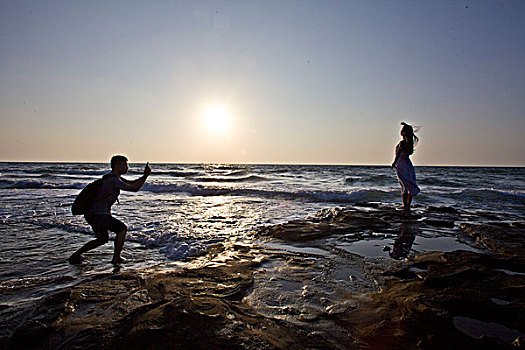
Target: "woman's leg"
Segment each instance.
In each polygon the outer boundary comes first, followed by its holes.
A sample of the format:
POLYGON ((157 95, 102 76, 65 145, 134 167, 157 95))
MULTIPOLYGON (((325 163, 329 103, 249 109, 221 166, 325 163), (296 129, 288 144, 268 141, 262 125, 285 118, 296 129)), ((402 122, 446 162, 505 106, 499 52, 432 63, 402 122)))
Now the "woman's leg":
POLYGON ((411 199, 409 193, 403 193, 402 197, 403 199, 403 208, 406 210, 410 210, 410 203, 411 199))

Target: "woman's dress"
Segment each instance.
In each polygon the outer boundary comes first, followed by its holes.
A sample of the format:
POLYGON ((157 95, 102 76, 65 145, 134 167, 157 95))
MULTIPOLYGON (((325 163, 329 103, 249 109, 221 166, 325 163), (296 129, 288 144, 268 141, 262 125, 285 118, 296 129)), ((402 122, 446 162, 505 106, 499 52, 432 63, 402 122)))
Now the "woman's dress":
MULTIPOLYGON (((396 173, 402 190, 402 195, 407 193, 413 196, 417 195, 420 191, 420 189, 417 185, 415 172, 414 167, 411 161, 407 152, 401 149, 400 153, 395 164, 396 173)), ((396 149, 396 153, 400 147, 401 148, 401 144, 399 144, 396 149)))

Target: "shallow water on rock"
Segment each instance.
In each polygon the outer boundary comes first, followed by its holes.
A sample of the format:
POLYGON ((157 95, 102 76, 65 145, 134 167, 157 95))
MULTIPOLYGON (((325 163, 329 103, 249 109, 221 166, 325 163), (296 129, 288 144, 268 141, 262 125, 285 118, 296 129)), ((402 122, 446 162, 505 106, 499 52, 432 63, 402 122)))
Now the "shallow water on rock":
POLYGON ((510 344, 517 338, 525 335, 517 330, 511 329, 500 324, 491 322, 484 322, 476 319, 465 317, 460 317, 458 316, 453 318, 454 326, 460 331, 473 338, 490 337, 499 339, 510 344))
MULTIPOLYGON (((349 208, 325 210, 312 217, 262 228, 251 236, 234 237, 228 242, 216 244, 197 256, 139 270, 109 271, 103 266, 87 280, 51 293, 32 303, 3 303, 0 312, 6 326, 0 333, 0 339, 9 338, 13 329, 17 329, 12 338, 16 344, 42 341, 27 334, 50 334, 61 346, 111 343, 139 348, 146 346, 143 339, 148 339, 149 346, 160 347, 171 342, 202 348, 235 347, 256 349, 297 347, 326 348, 412 348, 420 345, 424 348, 441 348, 450 341, 472 348, 479 343, 494 344, 488 337, 507 342, 524 332, 520 319, 523 308, 523 229, 485 225, 456 225, 452 228, 436 228, 435 224, 449 215, 422 208, 409 215, 389 206, 378 206, 372 209, 349 208), (451 252, 427 252, 437 247, 451 252), (80 324, 85 338, 76 336, 80 324)), ((455 220, 462 221, 462 213, 453 213, 455 220)))
MULTIPOLYGON (((65 261, 73 251, 94 237, 82 217, 71 215, 70 204, 83 187, 108 171, 108 164, 38 163, 0 163, 0 305, 35 298, 98 274, 141 269, 172 261, 183 261, 219 243, 245 239, 253 240, 253 233, 261 228, 295 220, 314 219, 320 211, 333 210, 336 205, 342 208, 361 208, 361 224, 366 224, 366 212, 372 217, 377 216, 377 209, 390 206, 391 210, 380 218, 368 229, 359 230, 359 225, 349 225, 350 231, 340 228, 334 238, 325 237, 319 241, 301 245, 272 241, 271 244, 287 244, 289 252, 324 255, 323 250, 332 254, 337 249, 385 258, 389 255, 380 250, 389 245, 393 257, 401 259, 412 253, 434 249, 468 249, 439 237, 446 235, 454 237, 460 223, 520 224, 524 215, 525 168, 497 168, 417 167, 422 192, 414 201, 414 218, 406 217, 409 223, 419 222, 427 228, 415 233, 415 241, 410 244, 410 237, 401 238, 403 211, 391 209, 400 207, 399 187, 392 168, 384 166, 240 165, 194 164, 154 164, 152 175, 139 193, 121 193, 120 204, 113 206, 115 216, 127 224, 129 230, 123 253, 127 263, 116 270, 109 263, 113 249, 112 242, 89 253, 80 266, 71 266, 65 261), (382 245, 372 240, 385 240, 382 245), (396 223, 388 225, 392 217, 396 223)), ((143 165, 131 163, 129 179, 140 176, 143 165)), ((311 242, 311 234, 306 230, 303 235, 311 242)), ((323 227, 316 234, 323 238, 323 227)))

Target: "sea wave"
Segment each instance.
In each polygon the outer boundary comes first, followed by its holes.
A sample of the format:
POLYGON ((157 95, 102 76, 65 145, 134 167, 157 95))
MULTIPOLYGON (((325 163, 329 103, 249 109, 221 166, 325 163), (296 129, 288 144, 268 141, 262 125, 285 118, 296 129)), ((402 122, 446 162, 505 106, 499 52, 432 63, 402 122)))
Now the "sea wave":
POLYGON ((70 170, 66 173, 69 175, 77 175, 96 176, 100 176, 104 175, 109 172, 106 170, 100 170, 96 171, 92 170, 70 170))
POLYGON ((63 172, 63 169, 50 167, 40 167, 36 168, 30 168, 16 169, 13 170, 17 171, 21 171, 22 173, 29 174, 37 174, 46 173, 57 174, 63 172))
POLYGON ((227 164, 200 164, 197 168, 202 169, 208 172, 226 172, 226 171, 230 172, 238 170, 245 170, 246 166, 241 165, 227 164))
POLYGON ((489 189, 466 189, 461 191, 453 193, 457 196, 466 199, 475 201, 488 202, 494 202, 494 201, 514 204, 525 205, 525 193, 523 192, 512 191, 508 192, 499 190, 489 189))
POLYGON ((392 193, 385 191, 374 189, 363 189, 349 192, 339 191, 301 191, 284 193, 280 194, 286 197, 299 198, 316 201, 317 202, 342 203, 346 203, 350 204, 358 202, 372 202, 389 200, 395 197, 392 193))
POLYGON ((200 185, 194 185, 185 183, 177 184, 155 183, 146 183, 142 189, 149 192, 158 193, 177 193, 186 194, 194 196, 215 196, 226 195, 230 194, 233 190, 226 188, 213 188, 200 185))
POLYGON ((354 176, 350 177, 346 177, 345 179, 345 183, 350 184, 357 182, 362 181, 362 178, 354 176))
POLYGON ((372 175, 365 178, 365 181, 370 182, 379 182, 390 181, 393 177, 393 175, 389 174, 388 175, 384 174, 380 174, 376 175, 372 175))
POLYGON ((441 186, 457 188, 463 187, 464 185, 460 183, 455 181, 447 180, 441 177, 430 176, 426 176, 419 179, 418 180, 419 184, 424 185, 437 186, 441 186))
POLYGON ((242 169, 244 170, 238 170, 230 172, 224 175, 227 176, 245 176, 250 174, 250 172, 246 169, 242 169))
POLYGON ((181 177, 190 177, 202 174, 201 172, 189 171, 169 171, 155 170, 153 174, 155 175, 162 176, 181 177))
POLYGON ((25 180, 16 181, 4 180, 0 180, 0 188, 5 189, 81 189, 86 185, 81 183, 62 184, 58 184, 46 182, 39 181, 25 180))
POLYGON ((239 177, 229 177, 223 176, 207 177, 203 177, 195 179, 196 181, 201 182, 227 182, 231 183, 236 182, 255 182, 264 181, 268 180, 264 177, 255 175, 249 175, 251 176, 239 177))
POLYGON ((379 174, 379 175, 354 176, 346 177, 345 179, 345 183, 350 184, 360 182, 364 182, 379 183, 381 184, 386 182, 390 182, 393 178, 392 175, 379 174))
POLYGON ((282 198, 302 200, 307 200, 319 202, 346 203, 377 201, 388 200, 395 198, 397 194, 386 191, 375 189, 365 189, 348 192, 344 191, 301 190, 295 191, 266 190, 262 189, 239 188, 209 187, 203 185, 183 184, 146 184, 143 189, 150 192, 157 193, 176 193, 187 194, 193 196, 251 196, 269 198, 282 198))
POLYGON ((226 170, 230 171, 235 170, 241 170, 246 169, 246 167, 242 165, 238 165, 230 164, 232 165, 225 164, 227 165, 222 165, 210 166, 208 166, 217 170, 226 170))

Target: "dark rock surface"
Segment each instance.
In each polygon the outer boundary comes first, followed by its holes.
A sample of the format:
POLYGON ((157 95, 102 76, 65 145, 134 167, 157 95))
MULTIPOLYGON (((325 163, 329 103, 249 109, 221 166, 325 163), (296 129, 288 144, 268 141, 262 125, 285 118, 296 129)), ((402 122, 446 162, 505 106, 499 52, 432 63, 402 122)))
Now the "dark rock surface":
POLYGON ((420 255, 405 266, 390 271, 381 292, 368 295, 355 310, 346 314, 341 318, 363 343, 372 348, 405 348, 440 349, 444 348, 497 349, 513 348, 512 342, 525 332, 525 275, 517 275, 508 272, 525 266, 524 258, 509 260, 505 257, 461 251, 420 255), (478 329, 478 334, 472 334, 471 327, 479 327, 484 324, 488 325, 483 329, 478 329), (496 324, 501 330, 498 335, 490 332, 496 324), (458 324, 457 319, 468 319, 462 325, 458 324))
POLYGON ((462 233, 473 238, 485 247, 496 253, 511 257, 524 257, 525 253, 524 234, 525 230, 517 225, 514 227, 509 225, 503 226, 491 224, 487 225, 463 223, 465 224, 461 224, 462 233))
POLYGON ((416 209, 415 213, 407 213, 388 207, 363 206, 354 208, 323 210, 315 217, 264 228, 255 233, 251 243, 230 243, 219 244, 198 256, 185 261, 138 271, 97 275, 90 280, 54 293, 29 305, 0 308, 0 347, 14 349, 279 349, 285 348, 342 349, 515 349, 524 347, 525 323, 525 253, 523 239, 525 231, 519 225, 505 226, 469 223, 462 213, 452 208, 416 209), (455 250, 445 252, 413 251, 420 237, 426 239, 462 239, 474 246, 471 251, 455 250), (365 256, 354 253, 355 243, 388 241, 377 248, 378 256, 365 256))

